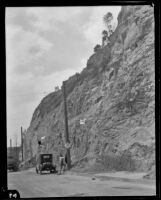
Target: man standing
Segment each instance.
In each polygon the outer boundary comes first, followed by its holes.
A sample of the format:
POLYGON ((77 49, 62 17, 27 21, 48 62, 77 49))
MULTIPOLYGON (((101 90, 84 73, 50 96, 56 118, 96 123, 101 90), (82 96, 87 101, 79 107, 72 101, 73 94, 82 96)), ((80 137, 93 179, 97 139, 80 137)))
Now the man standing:
POLYGON ((59 169, 59 173, 60 175, 62 170, 65 171, 66 165, 65 157, 60 153, 59 161, 59 165, 60 171, 59 169))

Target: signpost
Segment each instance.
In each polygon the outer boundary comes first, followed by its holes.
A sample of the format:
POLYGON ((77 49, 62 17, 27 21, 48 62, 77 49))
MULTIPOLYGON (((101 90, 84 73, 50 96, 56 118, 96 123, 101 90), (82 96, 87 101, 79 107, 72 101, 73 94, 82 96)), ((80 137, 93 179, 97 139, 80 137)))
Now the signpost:
POLYGON ((80 125, 84 125, 86 122, 86 118, 80 120, 80 125))
POLYGON ((65 148, 68 149, 72 146, 71 145, 70 143, 65 143, 65 148))

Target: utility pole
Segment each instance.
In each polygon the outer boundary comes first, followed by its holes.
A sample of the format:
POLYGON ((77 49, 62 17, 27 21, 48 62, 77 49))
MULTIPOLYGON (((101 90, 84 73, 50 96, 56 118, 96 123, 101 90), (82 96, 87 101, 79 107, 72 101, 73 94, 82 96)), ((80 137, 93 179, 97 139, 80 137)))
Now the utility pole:
MULTIPOLYGON (((65 124, 65 142, 66 144, 70 144, 69 138, 68 125, 68 116, 67 112, 66 97, 66 88, 65 81, 63 81, 63 91, 64 105, 64 118, 65 122, 64 120, 65 124)), ((70 152, 70 148, 66 148, 67 161, 67 165, 68 171, 71 167, 71 161, 70 152)))
POLYGON ((16 150, 17 148, 17 136, 16 134, 15 142, 16 150))
POLYGON ((15 151, 16 153, 16 160, 18 160, 18 154, 17 143, 17 134, 15 139, 16 139, 15 143, 16 143, 15 151))
POLYGON ((10 139, 10 149, 12 146, 12 139, 10 139))
POLYGON ((24 159, 23 158, 23 130, 21 125, 21 145, 22 157, 22 163, 24 159))

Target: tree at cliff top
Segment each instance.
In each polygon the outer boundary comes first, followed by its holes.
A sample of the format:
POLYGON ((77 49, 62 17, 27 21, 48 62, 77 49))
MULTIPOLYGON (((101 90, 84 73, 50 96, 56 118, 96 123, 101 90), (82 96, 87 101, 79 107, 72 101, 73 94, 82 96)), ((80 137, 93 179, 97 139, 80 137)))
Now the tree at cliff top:
POLYGON ((112 33, 113 31, 114 33, 114 26, 112 26, 112 24, 113 16, 111 12, 109 12, 105 14, 103 18, 103 20, 107 28, 108 35, 109 37, 112 33))
POLYGON ((108 41, 108 32, 105 30, 103 30, 102 33, 102 47, 106 44, 104 43, 108 41))
POLYGON ((103 37, 107 37, 108 35, 108 33, 105 29, 104 31, 103 29, 102 34, 103 37))

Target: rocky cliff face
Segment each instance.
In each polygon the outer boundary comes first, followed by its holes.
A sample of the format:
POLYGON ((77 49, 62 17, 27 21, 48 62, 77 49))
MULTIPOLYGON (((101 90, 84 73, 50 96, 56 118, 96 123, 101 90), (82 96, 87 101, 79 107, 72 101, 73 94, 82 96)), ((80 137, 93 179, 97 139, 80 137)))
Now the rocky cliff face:
MULTIPOLYGON (((154 17, 153 8, 149 6, 123 6, 118 18, 118 25, 114 33, 110 37, 110 43, 91 56, 87 62, 86 68, 79 74, 75 74, 66 81, 70 140, 72 145, 71 150, 72 161, 79 170, 112 170, 147 171, 154 168, 155 160, 155 118, 154 109, 155 105, 154 76, 154 17), (80 124, 80 119, 85 119, 85 124, 80 124)), ((59 152, 65 152, 64 143, 64 119, 62 89, 50 94, 44 98, 35 110, 29 127, 26 136, 26 156, 31 157, 35 156, 37 152, 37 137, 47 135, 45 151, 53 153, 56 161, 59 152)))

